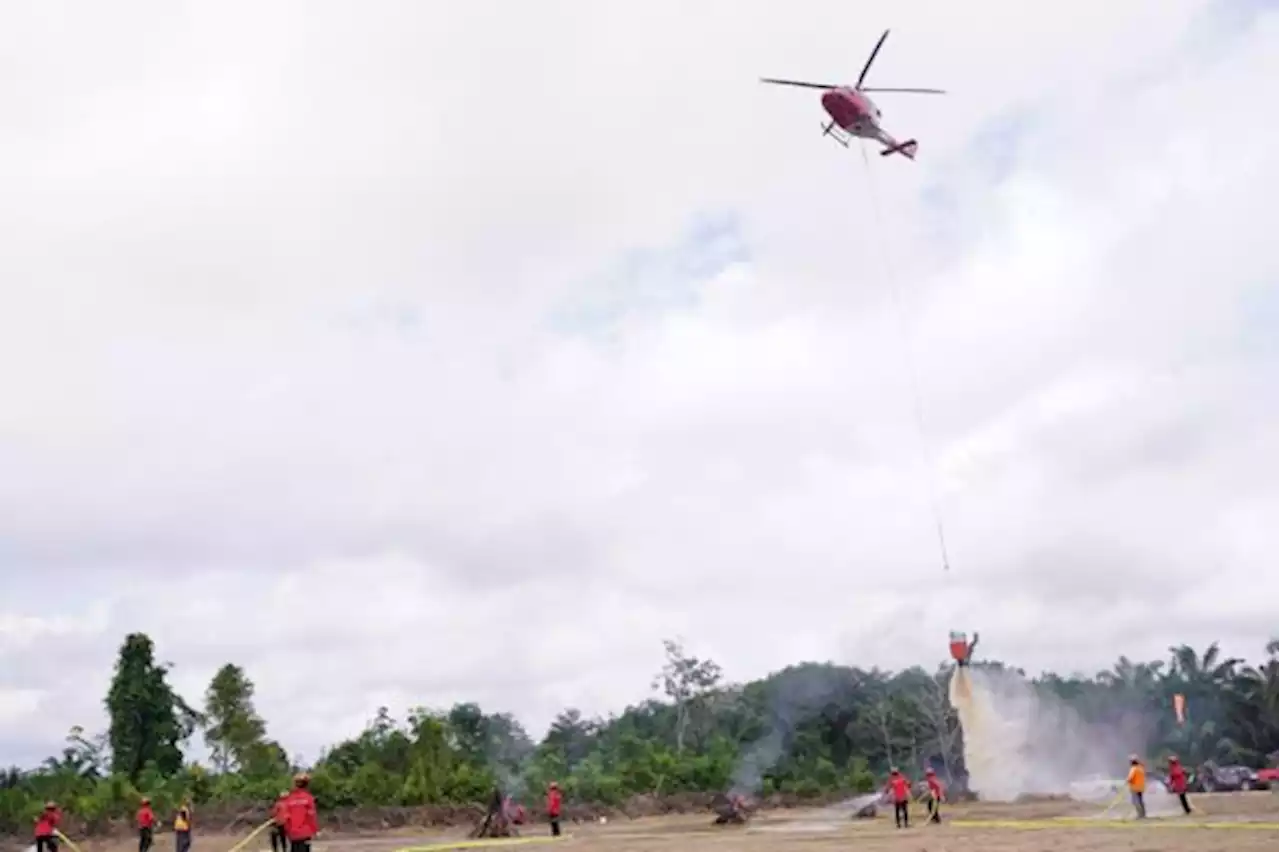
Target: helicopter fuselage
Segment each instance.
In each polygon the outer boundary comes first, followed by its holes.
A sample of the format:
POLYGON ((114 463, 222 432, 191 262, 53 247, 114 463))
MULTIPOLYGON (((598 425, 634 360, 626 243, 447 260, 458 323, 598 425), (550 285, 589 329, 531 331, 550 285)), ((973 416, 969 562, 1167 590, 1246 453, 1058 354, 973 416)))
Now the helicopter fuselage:
POLYGON ((822 106, 836 126, 852 135, 872 139, 879 139, 882 132, 879 125, 880 110, 867 95, 852 88, 843 87, 826 91, 821 98, 822 106))

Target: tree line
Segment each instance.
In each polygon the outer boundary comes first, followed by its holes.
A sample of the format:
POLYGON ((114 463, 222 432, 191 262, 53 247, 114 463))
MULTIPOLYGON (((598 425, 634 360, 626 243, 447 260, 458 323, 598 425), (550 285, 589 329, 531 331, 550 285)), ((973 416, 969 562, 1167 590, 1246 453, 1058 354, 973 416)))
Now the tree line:
MULTIPOLYGON (((382 706, 359 735, 331 746, 309 767, 313 790, 322 809, 481 803, 496 786, 517 797, 532 796, 556 779, 570 802, 616 805, 634 796, 700 792, 780 793, 799 798, 872 790, 890 765, 934 766, 951 780, 964 777, 963 734, 946 692, 951 666, 891 671, 805 662, 744 684, 726 683, 717 663, 688 654, 678 642, 666 641, 664 666, 653 681, 654 697, 606 718, 588 718, 572 707, 561 712, 539 743, 510 715, 463 702, 445 710, 415 707, 398 718, 382 706)), ((274 738, 254 706, 254 684, 242 668, 229 662, 215 673, 199 707, 193 707, 168 684, 169 667, 157 663, 152 639, 135 633, 123 641, 105 704, 110 725, 101 735, 72 727, 63 750, 36 768, 0 770, 0 833, 26 833, 46 800, 54 800, 92 832, 132 813, 142 795, 150 796, 158 812, 165 815, 184 801, 241 805, 271 802, 301 767, 274 738), (208 766, 187 760, 183 754, 198 733, 210 751, 208 766)), ((1216 643, 1201 651, 1185 645, 1171 647, 1168 659, 1136 662, 1122 656, 1111 669, 1091 676, 1044 674, 1032 678, 997 661, 974 661, 975 669, 996 669, 1068 709, 1084 723, 1124 727, 1151 758, 1175 751, 1187 762, 1264 764, 1277 748, 1277 641, 1271 640, 1258 664, 1224 656, 1216 643), (1185 696, 1186 717, 1179 723, 1172 709, 1174 695, 1185 696)))

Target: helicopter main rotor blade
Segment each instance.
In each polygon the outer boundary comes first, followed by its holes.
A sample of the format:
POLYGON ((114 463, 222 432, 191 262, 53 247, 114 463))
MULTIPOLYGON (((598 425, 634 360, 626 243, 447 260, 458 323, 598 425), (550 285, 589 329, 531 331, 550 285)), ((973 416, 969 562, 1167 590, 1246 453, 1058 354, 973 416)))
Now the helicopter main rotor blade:
POLYGON ((839 86, 803 81, 769 78, 761 78, 760 82, 768 84, 793 86, 798 87, 828 90, 839 88, 839 86))
POLYGON ((858 78, 855 87, 860 89, 865 78, 870 68, 887 37, 890 31, 886 29, 876 44, 858 78))
POLYGON ((926 88, 862 88, 858 91, 883 93, 887 92, 892 93, 910 93, 933 94, 941 95, 946 94, 945 90, 926 88))

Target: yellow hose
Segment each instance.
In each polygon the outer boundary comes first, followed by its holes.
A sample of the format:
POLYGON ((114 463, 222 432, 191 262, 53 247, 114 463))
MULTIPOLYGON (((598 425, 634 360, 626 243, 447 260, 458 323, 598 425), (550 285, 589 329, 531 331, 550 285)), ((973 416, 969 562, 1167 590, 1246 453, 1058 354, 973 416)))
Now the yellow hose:
POLYGON ((559 837, 544 836, 517 838, 500 838, 465 840, 445 841, 427 845, 408 847, 395 850, 395 852, 443 852, 447 850, 481 848, 492 848, 508 846, 544 844, 572 839, 572 834, 559 837))
POLYGON ((247 844, 264 830, 273 824, 273 820, 268 820, 254 829, 251 833, 233 846, 228 852, 240 852, 247 844))
POLYGON ((81 852, 78 846, 59 829, 55 828, 54 831, 57 837, 64 841, 73 852, 81 852))

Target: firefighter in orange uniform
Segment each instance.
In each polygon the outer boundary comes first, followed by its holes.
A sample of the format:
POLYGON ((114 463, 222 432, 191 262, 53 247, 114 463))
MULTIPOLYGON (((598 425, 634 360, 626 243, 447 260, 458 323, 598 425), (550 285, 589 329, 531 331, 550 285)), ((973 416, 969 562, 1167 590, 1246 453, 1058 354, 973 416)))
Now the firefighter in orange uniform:
POLYGON ((1147 817, 1144 799, 1146 776, 1145 768, 1137 754, 1130 756, 1130 769, 1126 780, 1130 792, 1130 796, 1138 819, 1144 819, 1147 817))

